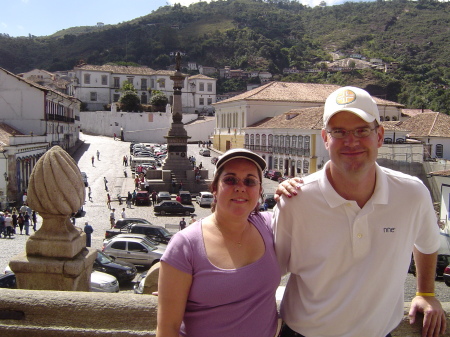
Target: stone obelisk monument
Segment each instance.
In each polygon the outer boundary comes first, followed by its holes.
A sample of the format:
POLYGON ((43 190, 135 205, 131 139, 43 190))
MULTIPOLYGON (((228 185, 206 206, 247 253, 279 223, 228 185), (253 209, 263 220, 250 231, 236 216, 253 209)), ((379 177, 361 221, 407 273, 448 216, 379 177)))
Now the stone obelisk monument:
POLYGON ((166 137, 168 153, 167 157, 163 166, 163 170, 168 170, 172 171, 172 175, 178 183, 181 181, 185 182, 187 176, 185 171, 192 171, 192 165, 187 157, 187 142, 190 137, 188 136, 186 131, 182 122, 182 101, 181 97, 183 85, 185 77, 181 72, 181 56, 178 51, 176 54, 176 69, 172 77, 170 77, 174 84, 173 87, 174 90, 172 112, 172 125, 166 137))

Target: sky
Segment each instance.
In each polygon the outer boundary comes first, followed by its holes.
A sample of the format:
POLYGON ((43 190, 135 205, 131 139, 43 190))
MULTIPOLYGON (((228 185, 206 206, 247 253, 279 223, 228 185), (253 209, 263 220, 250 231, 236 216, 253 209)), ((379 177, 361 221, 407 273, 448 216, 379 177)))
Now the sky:
MULTIPOLYGON (((148 14, 162 6, 171 5, 175 3, 179 3, 184 6, 188 6, 193 3, 200 1, 198 0, 135 0, 131 1, 121 0, 77 0, 73 1, 55 0, 0 0, 0 34, 6 34, 12 37, 27 36, 30 34, 36 36, 44 36, 51 35, 60 30, 80 26, 93 26, 100 22, 107 24, 116 24, 134 19, 148 14)), ((323 0, 298 0, 300 3, 312 7, 317 5, 323 0)), ((344 2, 344 0, 325 0, 328 5, 338 4, 344 2)))

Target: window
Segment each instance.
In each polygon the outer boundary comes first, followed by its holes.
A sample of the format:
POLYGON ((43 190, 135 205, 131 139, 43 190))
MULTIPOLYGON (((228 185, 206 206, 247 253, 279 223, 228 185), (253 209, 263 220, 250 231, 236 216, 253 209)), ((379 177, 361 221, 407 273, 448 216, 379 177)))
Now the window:
POLYGON ((114 88, 120 88, 120 78, 118 77, 114 77, 114 88))
POLYGON ((310 152, 310 136, 305 136, 304 139, 304 151, 306 156, 309 156, 310 152))
POLYGON ((264 133, 261 137, 261 143, 262 149, 263 151, 267 151, 266 146, 266 138, 267 138, 265 134, 264 133))
POLYGON ((436 144, 436 157, 439 158, 443 158, 443 144, 436 144))
POLYGON ((274 169, 278 169, 278 158, 274 158, 274 169))
POLYGON ((208 83, 207 86, 207 90, 208 92, 212 92, 213 91, 212 84, 213 83, 208 83))
POLYGON ((154 88, 155 86, 155 80, 153 79, 152 78, 150 84, 151 82, 151 88, 154 88))
POLYGON ((128 76, 127 79, 128 82, 133 85, 134 79, 134 77, 130 76, 128 76))
POLYGON ((161 88, 165 88, 165 79, 161 78, 159 79, 158 80, 160 89, 161 88))
POLYGON ((120 94, 114 94, 113 97, 113 102, 118 102, 120 98, 120 94))
POLYGON ((290 142, 290 136, 286 136, 285 145, 286 149, 285 153, 291 153, 290 142))
POLYGON ((296 147, 297 136, 292 136, 292 150, 293 148, 292 153, 296 154, 295 153, 296 147))
POLYGON ((199 84, 199 91, 204 91, 204 84, 205 83, 201 82, 199 84))
POLYGON ((129 242, 128 245, 128 249, 129 251, 144 252, 146 251, 145 247, 140 244, 141 243, 133 242, 129 242))
POLYGON ((303 164, 303 172, 304 174, 308 174, 309 170, 309 163, 306 159, 303 164))
POLYGON ((207 98, 207 105, 211 105, 212 103, 212 98, 207 98))
POLYGON ((274 152, 278 152, 279 150, 279 136, 277 135, 275 135, 274 148, 274 152))
POLYGON ((297 174, 301 175, 299 174, 301 174, 302 162, 303 161, 299 160, 297 162, 297 174))
POLYGON ((108 82, 107 75, 102 75, 101 78, 102 85, 108 85, 108 82))
POLYGON ((204 98, 199 98, 199 105, 204 105, 204 98))
POLYGON ((90 100, 93 101, 97 101, 97 93, 95 92, 90 92, 90 100))
POLYGON ((247 149, 249 145, 249 134, 245 134, 245 143, 247 149))
POLYGON ((90 84, 90 74, 84 74, 84 83, 86 84, 90 84))
POLYGON ((112 249, 123 250, 127 249, 126 248, 126 242, 124 241, 116 241, 118 242, 114 242, 111 246, 112 249))
POLYGON ((141 79, 141 90, 147 90, 147 79, 141 79))

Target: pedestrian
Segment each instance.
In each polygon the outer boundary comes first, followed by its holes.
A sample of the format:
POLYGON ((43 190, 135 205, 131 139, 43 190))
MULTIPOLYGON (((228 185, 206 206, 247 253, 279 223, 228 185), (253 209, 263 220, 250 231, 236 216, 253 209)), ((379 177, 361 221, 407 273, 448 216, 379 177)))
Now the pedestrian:
POLYGON ((12 219, 13 233, 16 234, 16 229, 18 226, 18 222, 17 218, 18 220, 17 212, 15 208, 13 208, 13 211, 11 217, 12 219))
POLYGON ((116 133, 114 133, 114 140, 116 140, 116 133))
POLYGON ((108 182, 105 176, 104 179, 105 190, 108 191, 108 189, 107 184, 108 182))
POLYGON ((107 193, 107 205, 108 209, 111 209, 111 200, 110 195, 111 194, 107 193))
POLYGON ((91 158, 92 166, 94 166, 94 159, 95 159, 93 155, 91 158))
POLYGON ((20 230, 20 235, 23 235, 24 219, 23 214, 20 212, 17 218, 18 225, 20 230))
POLYGON ((161 259, 158 284, 157 337, 200 336, 210 336, 219 337, 242 336, 274 337, 277 329, 278 316, 275 295, 281 276, 273 247, 273 233, 271 227, 271 213, 258 213, 258 202, 262 194, 261 179, 266 163, 262 157, 246 149, 234 149, 225 153, 218 161, 211 188, 216 201, 212 205, 212 214, 175 234, 170 241, 161 259), (235 202, 233 198, 245 198, 246 202, 235 202), (230 291, 231 284, 234 290, 230 291))
POLYGON ((88 190, 88 200, 91 201, 93 200, 91 194, 91 188, 89 185, 88 190))
POLYGON ((412 251, 418 268, 417 293, 411 304, 410 320, 413 324, 417 311, 424 314, 422 336, 437 336, 446 332, 446 317, 440 303, 434 296, 434 282, 439 241, 439 232, 429 191, 419 179, 378 165, 376 161, 379 148, 383 145, 384 133, 376 103, 366 91, 353 87, 342 87, 328 97, 324 106, 322 138, 331 159, 325 165, 323 169, 304 178, 304 184, 296 198, 281 197, 274 212, 275 247, 279 264, 283 274, 291 272, 281 305, 281 317, 285 323, 279 336, 388 336, 403 318, 404 302, 404 286, 412 251))
POLYGON ((123 159, 123 166, 126 166, 126 157, 124 154, 123 159))
POLYGON ((6 238, 6 233, 5 218, 5 214, 2 212, 0 212, 0 238, 3 233, 4 238, 6 238))
POLYGON ((33 231, 36 232, 37 228, 37 215, 36 211, 33 210, 32 213, 31 220, 32 218, 33 226, 33 231))
POLYGON ((27 192, 25 191, 23 192, 22 201, 25 206, 27 202, 27 192))
POLYGON ((151 194, 151 198, 152 200, 153 206, 156 205, 157 201, 157 194, 155 190, 153 190, 151 194))
POLYGON ((128 208, 131 208, 132 200, 132 195, 130 191, 128 191, 126 203, 128 208))
POLYGON ((92 226, 87 222, 85 222, 84 231, 86 235, 86 247, 91 247, 91 236, 93 232, 94 231, 92 226))
POLYGON ((190 218, 189 225, 190 225, 196 222, 195 215, 191 215, 191 220, 190 218))
POLYGON ((181 198, 180 194, 177 194, 176 197, 176 201, 181 202, 181 198))
POLYGON ((184 216, 180 222, 179 221, 179 226, 180 230, 182 230, 186 228, 186 224, 184 216))
POLYGON ((100 153, 98 149, 96 153, 97 157, 98 162, 100 159, 100 153))
POLYGON ((135 189, 132 194, 132 204, 135 205, 136 201, 136 197, 137 193, 135 189))
POLYGON ((203 166, 201 161, 198 167, 199 171, 200 170, 204 167, 203 166))
POLYGON ((121 214, 121 218, 124 219, 126 218, 126 215, 125 208, 123 208, 121 214))
POLYGON ((26 211, 23 215, 23 224, 25 231, 25 235, 29 235, 30 219, 30 215, 26 211))
POLYGON ((115 224, 115 209, 113 208, 110 213, 110 220, 111 228, 113 228, 115 224))
POLYGON ((12 222, 12 218, 7 211, 5 214, 4 220, 6 232, 5 238, 6 238, 6 234, 11 240, 11 235, 14 234, 12 222))

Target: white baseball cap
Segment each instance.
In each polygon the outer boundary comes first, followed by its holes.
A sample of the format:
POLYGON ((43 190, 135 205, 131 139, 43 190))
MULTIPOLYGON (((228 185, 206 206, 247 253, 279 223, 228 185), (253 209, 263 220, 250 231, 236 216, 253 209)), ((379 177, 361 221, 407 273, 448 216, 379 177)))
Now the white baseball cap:
POLYGON ((340 88, 329 95, 325 102, 323 118, 324 127, 326 127, 332 116, 341 111, 348 111, 354 113, 368 123, 375 121, 380 125, 380 118, 377 105, 369 93, 361 88, 348 86, 340 88))

